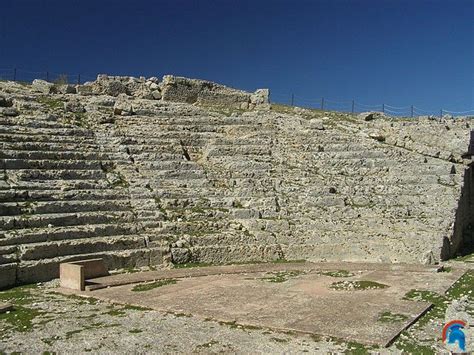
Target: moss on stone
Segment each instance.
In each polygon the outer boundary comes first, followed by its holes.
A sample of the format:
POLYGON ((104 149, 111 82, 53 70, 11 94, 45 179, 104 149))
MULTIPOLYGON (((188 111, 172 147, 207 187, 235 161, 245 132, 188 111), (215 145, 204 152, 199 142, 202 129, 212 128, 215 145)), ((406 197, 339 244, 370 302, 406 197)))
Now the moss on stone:
POLYGON ((261 278, 260 279, 260 280, 274 283, 280 283, 285 282, 292 278, 293 278, 305 273, 303 271, 295 270, 293 271, 288 271, 274 272, 269 274, 272 276, 268 276, 261 278))
POLYGON ((153 282, 145 283, 137 285, 132 288, 132 291, 137 292, 142 292, 151 290, 160 287, 168 285, 175 284, 179 281, 175 279, 163 279, 165 280, 161 280, 153 282))
POLYGON ((355 276, 356 275, 347 270, 336 270, 334 271, 324 271, 320 272, 321 275, 338 278, 342 278, 355 276))
POLYGON ((377 320, 380 322, 385 323, 398 323, 408 319, 408 316, 401 314, 393 313, 389 311, 387 311, 380 314, 377 320))
POLYGON ((34 326, 34 319, 46 313, 42 311, 31 307, 31 305, 36 299, 31 291, 38 286, 35 285, 27 285, 13 288, 9 290, 0 292, 0 301, 11 303, 13 306, 13 310, 0 314, 0 321, 4 321, 9 324, 11 329, 20 332, 30 331, 34 326))
POLYGON ((331 288, 338 291, 356 291, 367 290, 382 289, 390 287, 387 285, 372 281, 364 280, 360 281, 341 281, 335 282, 330 285, 330 289, 331 288))

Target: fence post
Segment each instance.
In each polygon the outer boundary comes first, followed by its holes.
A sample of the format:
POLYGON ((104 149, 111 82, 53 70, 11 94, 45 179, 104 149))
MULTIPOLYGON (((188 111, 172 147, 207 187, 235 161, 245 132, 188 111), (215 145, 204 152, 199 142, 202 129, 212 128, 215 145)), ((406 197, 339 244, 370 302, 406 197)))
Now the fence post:
POLYGON ((353 99, 352 101, 352 110, 351 111, 353 115, 354 113, 355 106, 355 102, 353 99))
POLYGON ((46 81, 49 81, 49 73, 47 70, 46 75, 46 81))
POLYGON ((382 111, 384 114, 385 110, 385 104, 382 104, 382 111))
POLYGON ((291 106, 294 106, 294 94, 292 94, 291 97, 291 106))
POLYGON ((15 68, 14 67, 13 76, 13 80, 15 83, 17 74, 17 69, 15 68))
POLYGON ((321 110, 324 110, 324 97, 322 97, 321 102, 321 110))
POLYGON ((440 118, 444 117, 443 116, 443 109, 440 109, 440 118))
POLYGON ((80 85, 81 83, 81 77, 79 73, 78 75, 77 84, 80 85))
POLYGON ((414 116, 414 107, 415 106, 411 105, 411 118, 415 117, 414 116))

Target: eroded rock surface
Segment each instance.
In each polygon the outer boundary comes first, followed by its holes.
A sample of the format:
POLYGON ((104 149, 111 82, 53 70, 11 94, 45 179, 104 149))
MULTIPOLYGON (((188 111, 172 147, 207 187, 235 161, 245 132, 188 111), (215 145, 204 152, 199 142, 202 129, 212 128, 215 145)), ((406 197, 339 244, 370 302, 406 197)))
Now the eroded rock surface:
POLYGON ((167 76, 161 82, 156 78, 113 77, 101 75, 98 80, 65 90, 39 82, 31 86, 8 82, 0 82, 0 145, 0 286, 48 279, 57 276, 59 261, 102 256, 111 268, 152 265, 170 262, 195 262, 218 263, 290 259, 433 263, 455 255, 468 243, 472 243, 471 222, 471 159, 466 159, 470 130, 470 120, 398 119, 377 115, 376 119, 268 104, 268 89, 247 93, 210 82, 167 76))

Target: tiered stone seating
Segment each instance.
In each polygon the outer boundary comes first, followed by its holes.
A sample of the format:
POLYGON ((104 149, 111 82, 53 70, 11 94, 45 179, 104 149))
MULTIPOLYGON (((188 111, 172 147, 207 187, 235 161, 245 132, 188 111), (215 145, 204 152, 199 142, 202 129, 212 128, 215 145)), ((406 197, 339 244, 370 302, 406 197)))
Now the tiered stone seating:
POLYGON ((105 257, 111 267, 140 266, 149 265, 150 251, 141 232, 141 227, 131 205, 129 192, 126 187, 116 186, 107 178, 107 173, 116 167, 128 163, 120 161, 120 153, 103 151, 98 144, 93 131, 74 126, 45 120, 0 118, 0 155, 4 177, 0 189, 0 268, 3 283, 40 281, 50 279, 58 275, 58 263, 67 260, 72 260, 92 256, 105 257))
MULTIPOLYGON (((340 113, 258 107, 251 102, 229 108, 196 105, 158 100, 105 96, 78 96, 87 112, 78 114, 45 107, 44 96, 22 95, 18 105, 23 111, 15 117, 0 114, 0 286, 51 279, 59 274, 58 262, 103 257, 109 269, 175 263, 203 262, 216 263, 301 259, 432 263, 455 255, 464 243, 463 234, 474 220, 474 190, 471 186, 470 160, 462 158, 468 144, 469 123, 422 120, 415 122, 397 121, 386 118, 370 121, 340 113), (426 135, 437 135, 433 142, 426 135), (37 110, 49 114, 36 116, 37 110)), ((72 97, 61 95, 60 100, 67 102, 72 97)))

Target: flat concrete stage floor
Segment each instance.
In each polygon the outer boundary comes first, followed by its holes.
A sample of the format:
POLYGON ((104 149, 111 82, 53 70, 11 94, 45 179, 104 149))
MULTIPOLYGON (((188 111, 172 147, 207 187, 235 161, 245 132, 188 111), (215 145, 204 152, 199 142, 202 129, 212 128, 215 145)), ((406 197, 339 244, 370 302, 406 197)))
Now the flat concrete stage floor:
POLYGON ((319 335, 329 336, 351 341, 382 346, 387 346, 407 327, 430 308, 431 304, 421 301, 405 300, 404 296, 411 290, 427 290, 443 293, 462 275, 463 271, 437 272, 436 268, 415 265, 336 263, 307 263, 298 263, 243 265, 164 270, 130 274, 120 274, 91 280, 87 283, 106 288, 81 292, 62 289, 63 293, 73 293, 118 303, 148 307, 160 311, 182 314, 228 323, 319 335), (145 281, 151 282, 147 284, 136 284, 145 281), (378 284, 387 286, 377 289, 378 284))

